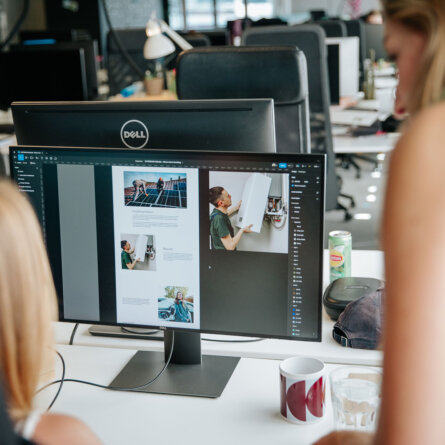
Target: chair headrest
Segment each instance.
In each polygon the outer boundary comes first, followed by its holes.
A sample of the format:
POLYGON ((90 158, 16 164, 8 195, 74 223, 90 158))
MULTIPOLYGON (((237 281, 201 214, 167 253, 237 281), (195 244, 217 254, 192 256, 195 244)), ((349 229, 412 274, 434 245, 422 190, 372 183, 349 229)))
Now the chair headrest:
POLYGON ((299 103, 306 99, 308 94, 306 60, 304 54, 294 46, 269 46, 265 47, 253 46, 242 47, 219 47, 197 48, 182 52, 178 58, 177 65, 177 90, 179 99, 194 99, 253 98, 273 98, 276 105, 283 104, 299 103))

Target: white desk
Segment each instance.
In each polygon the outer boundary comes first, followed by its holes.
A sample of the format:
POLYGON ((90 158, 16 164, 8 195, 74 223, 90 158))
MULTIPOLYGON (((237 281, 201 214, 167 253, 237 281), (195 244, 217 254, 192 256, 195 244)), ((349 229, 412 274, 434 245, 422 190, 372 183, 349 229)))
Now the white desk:
MULTIPOLYGON (((211 445, 244 444, 266 445, 292 444, 305 445, 311 443, 333 429, 333 423, 329 392, 327 390, 327 417, 312 426, 295 425, 283 420, 279 414, 279 360, 241 359, 226 387, 221 397, 217 399, 111 391, 74 383, 65 383, 52 411, 72 415, 84 421, 100 438, 106 445, 141 444, 178 444, 211 445)), ((66 362, 66 378, 79 378, 102 384, 108 384, 135 352, 131 350, 57 345, 57 349, 61 352, 66 362)), ((37 407, 46 409, 58 386, 46 390, 37 398, 37 407)), ((333 369, 334 365, 327 365, 327 372, 333 369)), ((60 376, 60 368, 55 375, 60 376)))
MULTIPOLYGON (((322 343, 267 339, 254 343, 226 343, 202 341, 202 353, 212 355, 220 355, 258 358, 281 359, 295 355, 308 355, 318 357, 326 363, 345 363, 376 366, 381 365, 382 351, 353 349, 340 346, 332 337, 332 327, 334 323, 323 310, 322 329, 322 343)), ((89 325, 81 325, 75 336, 74 344, 88 346, 98 346, 114 348, 149 350, 163 350, 163 342, 157 341, 111 338, 91 336, 88 332, 89 325)), ((379 251, 352 251, 352 276, 383 278, 383 253, 379 251)), ((73 327, 73 323, 57 323, 55 328, 56 344, 68 344, 73 327)), ((328 284, 328 252, 325 250, 324 265, 324 289, 328 284)), ((202 334, 203 338, 221 338, 221 336, 202 334)), ((233 340, 232 336, 227 336, 227 340, 233 340)))
POLYGON ((349 136, 333 136, 333 147, 336 154, 367 153, 385 153, 391 151, 395 146, 399 137, 399 133, 388 133, 386 134, 355 137, 349 136))

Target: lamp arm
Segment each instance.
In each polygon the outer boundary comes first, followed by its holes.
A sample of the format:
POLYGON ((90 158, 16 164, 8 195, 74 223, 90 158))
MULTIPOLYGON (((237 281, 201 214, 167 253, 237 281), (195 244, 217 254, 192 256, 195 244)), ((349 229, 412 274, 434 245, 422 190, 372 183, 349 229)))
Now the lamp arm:
POLYGON ((188 50, 193 48, 191 44, 189 43, 171 28, 165 21, 161 20, 159 20, 161 28, 161 30, 167 34, 169 38, 175 42, 182 50, 188 50))

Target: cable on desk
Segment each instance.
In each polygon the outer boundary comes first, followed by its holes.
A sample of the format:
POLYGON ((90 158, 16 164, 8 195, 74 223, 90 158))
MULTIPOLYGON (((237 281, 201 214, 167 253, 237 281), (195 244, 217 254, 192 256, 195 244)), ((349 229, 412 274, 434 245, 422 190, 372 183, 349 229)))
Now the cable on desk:
POLYGON ((202 338, 202 340, 207 341, 215 342, 234 343, 246 343, 263 341, 265 340, 264 338, 260 338, 244 340, 226 340, 218 339, 202 338))
POLYGON ((79 323, 76 323, 74 327, 70 338, 69 345, 73 345, 73 343, 74 337, 79 325, 79 323))
MULTIPOLYGON (((122 387, 111 387, 95 383, 77 379, 64 379, 65 371, 64 360, 63 363, 63 374, 61 379, 55 380, 45 385, 41 388, 36 391, 36 394, 53 385, 58 383, 71 382, 83 384, 101 388, 110 390, 119 391, 135 391, 146 387, 154 383, 164 372, 170 363, 173 352, 174 344, 174 333, 173 331, 171 348, 169 356, 165 364, 159 373, 152 379, 144 384, 133 387, 126 388, 122 387)), ((57 397, 59 392, 62 385, 60 385, 59 390, 55 397, 57 397)), ((61 358, 63 360, 62 355, 58 352, 57 352, 61 358)), ((53 405, 51 403, 50 407, 53 405)))
POLYGON ((61 360, 62 364, 62 376, 60 380, 60 384, 56 394, 53 399, 49 406, 48 405, 47 411, 49 411, 51 409, 59 395, 61 391, 63 384, 65 380, 65 375, 66 367, 65 362, 61 354, 57 351, 54 351, 57 353, 61 360))
POLYGON ((1 50, 8 45, 18 31, 19 29, 23 23, 28 13, 29 9, 30 1, 28 0, 24 0, 23 5, 22 11, 19 17, 8 35, 3 42, 0 42, 0 50, 1 50))

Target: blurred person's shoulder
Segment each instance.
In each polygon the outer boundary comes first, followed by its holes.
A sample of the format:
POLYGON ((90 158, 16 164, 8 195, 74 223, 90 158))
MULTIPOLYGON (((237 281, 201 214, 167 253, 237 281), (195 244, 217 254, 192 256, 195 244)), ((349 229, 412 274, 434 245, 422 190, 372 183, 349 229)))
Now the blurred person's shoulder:
POLYGON ((100 445, 101 443, 97 436, 80 420, 70 416, 58 414, 42 414, 31 439, 37 443, 43 443, 47 445, 58 444, 70 445, 74 444, 100 445))

